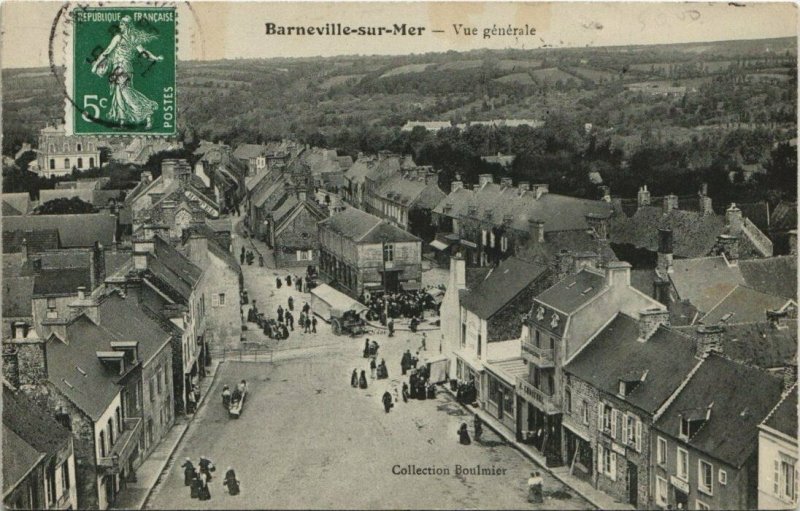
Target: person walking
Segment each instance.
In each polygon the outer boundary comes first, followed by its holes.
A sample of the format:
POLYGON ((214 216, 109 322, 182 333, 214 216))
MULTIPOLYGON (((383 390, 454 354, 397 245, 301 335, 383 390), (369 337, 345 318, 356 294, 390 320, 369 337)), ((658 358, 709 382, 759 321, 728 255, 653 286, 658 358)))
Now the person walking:
POLYGON ((393 337, 394 335, 394 320, 390 319, 387 324, 388 332, 388 337, 393 337))
POLYGON ((377 366, 376 361, 374 357, 373 356, 370 360, 371 379, 375 379, 376 377, 376 372, 377 366))
POLYGON ((199 499, 200 501, 210 500, 211 496, 209 487, 208 483, 211 479, 210 475, 205 473, 201 473, 200 478, 201 483, 199 499))
POLYGON ((382 399, 383 405, 384 405, 385 413, 389 413, 393 405, 391 395, 388 390, 384 392, 382 399))
POLYGON ((357 369, 354 369, 351 376, 351 385, 354 389, 358 387, 358 376, 357 369))
POLYGON ((187 457, 181 467, 184 468, 184 486, 191 486, 194 476, 195 472, 195 468, 190 459, 187 457))
POLYGON ((282 285, 282 279, 281 281, 280 277, 276 277, 276 287, 277 289, 281 289, 282 285))
POLYGON ((409 398, 409 387, 408 385, 405 381, 402 386, 402 396, 404 403, 407 403, 409 398))
POLYGON ((291 287, 292 283, 291 279, 291 275, 287 275, 285 281, 286 279, 286 283, 287 287, 291 287))
POLYGON ((294 331, 294 319, 292 313, 286 310, 285 314, 286 322, 288 325, 291 331, 294 331))
POLYGON ((363 358, 368 358, 370 355, 370 342, 368 337, 365 341, 365 343, 363 353, 363 358))
POLYGON ((226 471, 225 477, 223 485, 227 486, 229 495, 234 496, 240 494, 240 483, 236 477, 235 471, 229 466, 226 471))
POLYGON ((303 312, 307 313, 308 314, 311 308, 308 302, 304 302, 304 304, 302 308, 303 312))
POLYGON ((306 313, 302 313, 305 315, 304 333, 311 333, 311 321, 306 313))
POLYGON ((311 317, 312 333, 317 333, 317 329, 316 328, 317 324, 317 320, 315 316, 311 312, 311 317))
POLYGON ((190 498, 199 498, 201 493, 202 483, 199 472, 196 468, 192 475, 190 490, 190 498))
POLYGON ((360 374, 359 381, 359 388, 363 389, 367 389, 368 388, 367 381, 365 374, 365 370, 362 370, 360 374))
POLYGON ((476 442, 479 442, 482 434, 482 421, 478 415, 476 414, 474 417, 474 435, 476 442))
POLYGON ((463 445, 470 445, 471 441, 468 432, 466 423, 462 423, 458 431, 459 438, 459 442, 463 445))
POLYGON ((289 311, 293 311, 294 310, 293 305, 294 307, 294 300, 292 296, 289 296, 287 302, 289 311))
POLYGON ((199 466, 201 474, 206 475, 208 481, 210 481, 214 478, 210 475, 215 469, 213 462, 209 458, 205 456, 200 456, 199 466))
POLYGON ((284 319, 284 310, 280 304, 277 309, 277 318, 279 323, 283 323, 284 319))
POLYGON ((427 339, 426 340, 426 335, 423 331, 422 337, 420 350, 423 351, 427 351, 426 347, 426 343, 427 339))
POLYGON ((543 491, 542 493, 543 480, 539 472, 535 471, 531 473, 531 477, 529 478, 527 483, 528 487, 528 503, 543 503, 543 491))

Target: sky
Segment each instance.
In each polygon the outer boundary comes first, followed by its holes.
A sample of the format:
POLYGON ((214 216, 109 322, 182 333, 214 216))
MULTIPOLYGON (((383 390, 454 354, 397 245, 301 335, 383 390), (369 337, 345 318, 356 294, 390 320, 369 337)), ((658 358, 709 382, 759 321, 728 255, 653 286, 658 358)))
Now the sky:
MULTIPOLYGON (((576 2, 555 3, 487 2, 331 2, 182 2, 178 8, 179 32, 179 59, 186 60, 323 56, 373 54, 399 54, 509 48, 530 49, 544 46, 570 47, 674 43, 797 36, 797 7, 791 3, 748 3, 740 7, 721 2, 703 3, 650 2, 646 3, 576 2), (391 26, 396 23, 425 27, 422 36, 349 37, 345 36, 281 36, 265 34, 265 23, 280 25, 320 26, 330 22, 353 26, 391 26), (535 27, 536 35, 483 37, 483 29, 510 25, 514 27, 535 27), (477 28, 476 36, 455 35, 454 24, 477 28)), ((2 49, 0 56, 3 68, 47 66, 50 32, 62 3, 7 0, 1 7, 2 49)), ((63 20, 57 25, 55 45, 57 65, 66 34, 63 20)))

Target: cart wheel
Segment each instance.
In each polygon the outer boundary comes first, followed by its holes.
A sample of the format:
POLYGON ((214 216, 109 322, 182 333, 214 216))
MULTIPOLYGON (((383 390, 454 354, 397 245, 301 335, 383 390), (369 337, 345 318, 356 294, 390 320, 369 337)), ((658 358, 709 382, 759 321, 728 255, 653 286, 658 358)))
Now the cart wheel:
POLYGON ((331 322, 332 328, 335 335, 341 335, 341 326, 338 320, 334 318, 331 322))

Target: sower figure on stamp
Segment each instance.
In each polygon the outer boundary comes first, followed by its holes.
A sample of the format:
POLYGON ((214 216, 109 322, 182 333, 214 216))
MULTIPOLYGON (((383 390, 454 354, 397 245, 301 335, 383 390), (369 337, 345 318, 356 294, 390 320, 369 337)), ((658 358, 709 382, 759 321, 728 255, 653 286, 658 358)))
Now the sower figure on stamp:
POLYGON ((92 64, 92 72, 101 76, 108 75, 111 92, 109 118, 122 126, 146 123, 145 129, 152 129, 152 115, 158 108, 158 103, 148 98, 140 92, 133 88, 132 80, 133 76, 133 62, 137 56, 141 55, 152 61, 162 61, 164 56, 157 56, 145 49, 142 45, 158 37, 131 26, 132 18, 126 15, 121 18, 119 25, 120 32, 113 37, 109 45, 92 64))

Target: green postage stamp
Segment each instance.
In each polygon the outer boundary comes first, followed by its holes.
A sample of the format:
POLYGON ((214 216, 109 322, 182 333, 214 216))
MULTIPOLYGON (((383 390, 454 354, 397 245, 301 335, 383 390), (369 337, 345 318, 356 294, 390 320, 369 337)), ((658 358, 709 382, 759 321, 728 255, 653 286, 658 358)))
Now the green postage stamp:
POLYGON ((110 6, 77 8, 72 13, 73 30, 71 71, 72 75, 71 118, 74 134, 145 135, 173 136, 176 130, 176 12, 174 8, 152 7, 131 8, 110 6))

